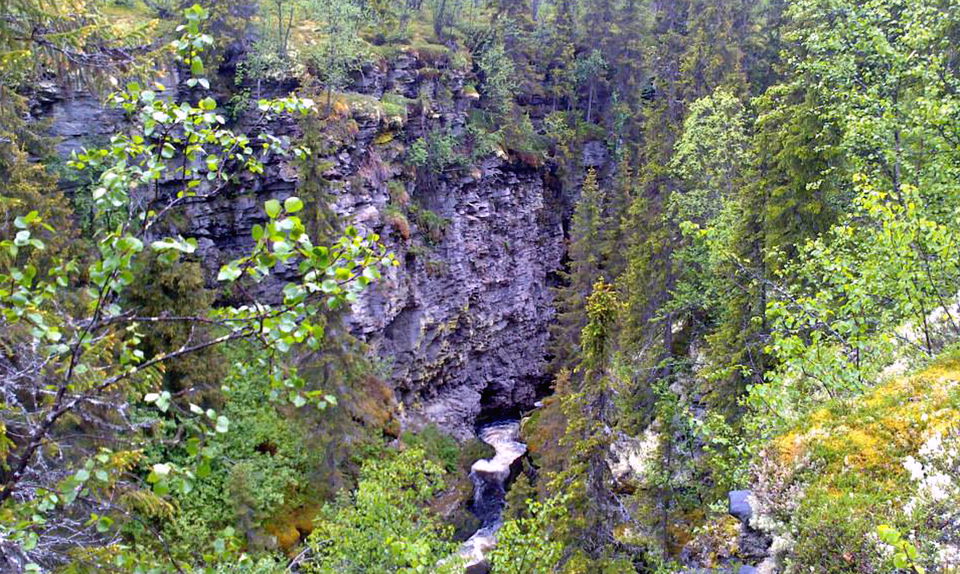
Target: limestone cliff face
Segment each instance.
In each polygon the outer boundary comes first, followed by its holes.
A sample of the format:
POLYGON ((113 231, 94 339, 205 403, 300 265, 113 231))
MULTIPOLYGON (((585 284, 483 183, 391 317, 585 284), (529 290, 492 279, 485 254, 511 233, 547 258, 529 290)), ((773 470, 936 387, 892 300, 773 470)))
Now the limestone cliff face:
MULTIPOLYGON (((406 148, 426 131, 440 126, 456 136, 465 133, 468 110, 475 104, 476 92, 465 88, 465 77, 435 55, 428 61, 415 53, 401 53, 393 62, 365 70, 350 96, 335 99, 335 128, 326 127, 312 159, 325 179, 327 202, 341 220, 355 224, 361 231, 379 233, 401 263, 361 297, 347 318, 350 329, 365 342, 404 406, 406 422, 413 426, 434 422, 460 437, 472 436, 477 416, 531 405, 543 378, 549 324, 554 316, 550 285, 564 255, 563 202, 558 191, 545 183, 544 171, 500 153, 439 174, 415 173, 406 163, 406 148), (407 98, 400 106, 383 104, 384 92, 431 102, 428 107, 407 98)), ((227 196, 190 207, 186 233, 199 239, 201 256, 211 272, 250 245, 250 227, 264 221, 262 202, 271 197, 283 198, 295 193, 302 174, 283 158, 273 158, 263 177, 247 179, 227 196)), ((75 128, 91 121, 101 127, 117 119, 90 105, 91 98, 67 98, 54 90, 45 93, 41 115, 52 119, 52 133, 65 137, 59 148, 65 153, 79 146, 92 132, 75 128)), ((303 129, 293 121, 281 121, 274 130, 296 139, 303 129)))

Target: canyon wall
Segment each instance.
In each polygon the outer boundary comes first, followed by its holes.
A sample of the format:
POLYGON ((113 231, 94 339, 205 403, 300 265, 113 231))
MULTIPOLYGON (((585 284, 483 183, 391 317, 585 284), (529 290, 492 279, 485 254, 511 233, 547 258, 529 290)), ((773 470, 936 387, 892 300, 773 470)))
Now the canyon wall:
MULTIPOLYGON (((459 139, 465 132, 469 110, 476 106, 476 92, 466 86, 464 75, 435 54, 428 60, 416 52, 403 52, 389 62, 366 68, 348 94, 334 96, 330 120, 312 138, 311 164, 322 176, 323 193, 316 197, 343 221, 380 235, 401 263, 362 295, 346 319, 353 334, 366 343, 379 371, 393 386, 408 425, 418 426, 432 422, 462 438, 472 436, 476 419, 531 406, 543 385, 549 325, 554 316, 551 288, 564 254, 563 216, 570 199, 564 199, 545 166, 522 161, 504 149, 438 173, 407 165, 408 146, 429 131, 441 128, 459 139)), ((251 245, 250 227, 264 221, 263 200, 295 194, 303 175, 292 159, 277 157, 269 159, 263 177, 246 177, 225 196, 189 206, 184 234, 199 239, 199 254, 210 272, 251 245)), ((34 115, 49 119, 61 153, 102 142, 121 118, 102 110, 88 94, 68 94, 52 85, 37 91, 34 115)), ((276 121, 271 131, 301 142, 305 126, 287 118, 276 121)), ((286 93, 288 86, 250 86, 250 92, 286 93)), ((278 290, 277 284, 267 284, 263 290, 278 290)), ((322 112, 326 103, 318 96, 318 106, 322 112)))

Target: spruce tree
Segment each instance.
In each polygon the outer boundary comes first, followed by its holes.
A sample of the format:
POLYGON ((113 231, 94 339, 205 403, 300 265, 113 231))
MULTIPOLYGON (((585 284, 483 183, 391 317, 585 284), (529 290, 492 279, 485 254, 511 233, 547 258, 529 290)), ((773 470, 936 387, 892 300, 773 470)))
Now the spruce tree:
POLYGON ((596 170, 589 169, 583 181, 580 198, 575 208, 571 223, 568 252, 569 259, 567 270, 563 275, 566 285, 557 291, 558 317, 553 335, 554 365, 557 369, 571 367, 579 356, 579 336, 587 321, 584 303, 603 267, 602 252, 602 236, 604 195, 598 183, 596 170))

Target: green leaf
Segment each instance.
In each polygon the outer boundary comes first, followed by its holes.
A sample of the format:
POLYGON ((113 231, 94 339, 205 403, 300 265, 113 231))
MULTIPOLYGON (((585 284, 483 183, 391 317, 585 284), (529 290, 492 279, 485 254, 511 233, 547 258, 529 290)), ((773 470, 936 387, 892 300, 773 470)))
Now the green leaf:
POLYGON ((151 248, 158 251, 173 250, 188 254, 193 253, 196 249, 196 240, 185 239, 181 238, 167 238, 155 241, 151 243, 151 248))
POLYGON ((113 519, 104 516, 100 516, 97 522, 96 528, 98 532, 103 533, 109 530, 113 523, 113 519))
POLYGON ((225 416, 221 415, 217 417, 215 428, 216 432, 221 433, 227 433, 229 429, 230 420, 225 416))
POLYGON ((199 101, 199 108, 206 111, 210 111, 216 109, 217 105, 216 101, 209 97, 207 97, 199 101))
POLYGON ((167 391, 161 392, 159 397, 156 401, 156 405, 161 412, 165 412, 169 409, 171 398, 171 394, 167 391))
POLYGON ((877 533, 881 540, 886 543, 891 545, 896 544, 900 537, 900 534, 893 528, 888 525, 882 524, 877 527, 877 533))
POLYGON ((272 199, 265 202, 264 206, 267 214, 271 219, 275 219, 279 215, 281 211, 281 205, 279 201, 274 199, 272 199))
POLYGON ((212 470, 211 468, 210 459, 204 458, 197 467, 196 473, 198 478, 204 478, 210 475, 212 470))
POLYGON ((231 264, 223 266, 218 274, 217 279, 219 281, 234 281, 239 278, 242 272, 239 268, 231 264))
POLYGON ((37 211, 32 211, 27 214, 28 215, 22 216, 15 217, 14 224, 18 229, 25 229, 31 224, 39 219, 39 215, 37 211))
POLYGON ((296 197, 288 197, 284 202, 284 209, 289 213, 295 213, 303 209, 304 205, 303 201, 296 197))
MULTIPOLYGON (((155 475, 159 480, 166 477, 171 473, 172 468, 169 464, 161 463, 155 463, 152 467, 151 475, 155 475)), ((148 476, 148 482, 152 482, 149 478, 148 476)))
POLYGON ((154 483, 153 488, 154 493, 158 495, 158 496, 162 496, 169 493, 170 489, 168 481, 164 479, 165 480, 160 480, 154 483))
POLYGON ((909 543, 904 543, 904 550, 907 556, 911 560, 916 560, 918 557, 918 552, 914 545, 909 543))

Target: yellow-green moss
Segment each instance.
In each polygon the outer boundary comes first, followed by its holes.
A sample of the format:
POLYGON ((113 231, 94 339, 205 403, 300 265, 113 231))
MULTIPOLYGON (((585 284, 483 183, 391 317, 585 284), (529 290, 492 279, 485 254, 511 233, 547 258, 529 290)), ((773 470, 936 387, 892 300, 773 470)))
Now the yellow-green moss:
POLYGON ((267 532, 276 538, 278 547, 288 554, 294 553, 300 541, 310 534, 314 530, 313 522, 320 509, 320 504, 308 504, 285 510, 265 525, 267 532))
MULTIPOLYGON (((795 495, 796 510, 778 519, 786 521, 796 543, 786 561, 796 567, 815 568, 817 572, 872 572, 885 565, 869 535, 881 523, 899 524, 905 531, 923 527, 918 518, 904 514, 903 506, 915 490, 904 464, 906 457, 915 455, 922 444, 935 434, 939 434, 960 424, 960 352, 954 351, 943 356, 921 372, 882 383, 859 398, 835 401, 814 412, 794 428, 774 440, 764 454, 778 467, 792 469, 789 480, 802 489, 802 495, 795 495)), ((773 486, 783 492, 789 491, 784 486, 773 486)))
POLYGON ((773 452, 783 464, 793 464, 805 456, 825 465, 816 483, 847 480, 849 474, 869 477, 881 484, 890 481, 891 475, 903 475, 903 458, 914 453, 929 436, 957 425, 960 420, 960 353, 952 353, 918 374, 895 379, 880 385, 863 397, 834 402, 813 413, 799 425, 773 442, 773 452))
POLYGON ((146 27, 153 33, 160 29, 173 27, 168 23, 164 22, 155 16, 154 11, 141 1, 126 3, 107 2, 99 4, 98 9, 105 18, 114 31, 127 35, 141 31, 146 27))
POLYGON ((394 140, 396 134, 391 131, 379 133, 374 139, 373 142, 376 145, 384 145, 394 140))

